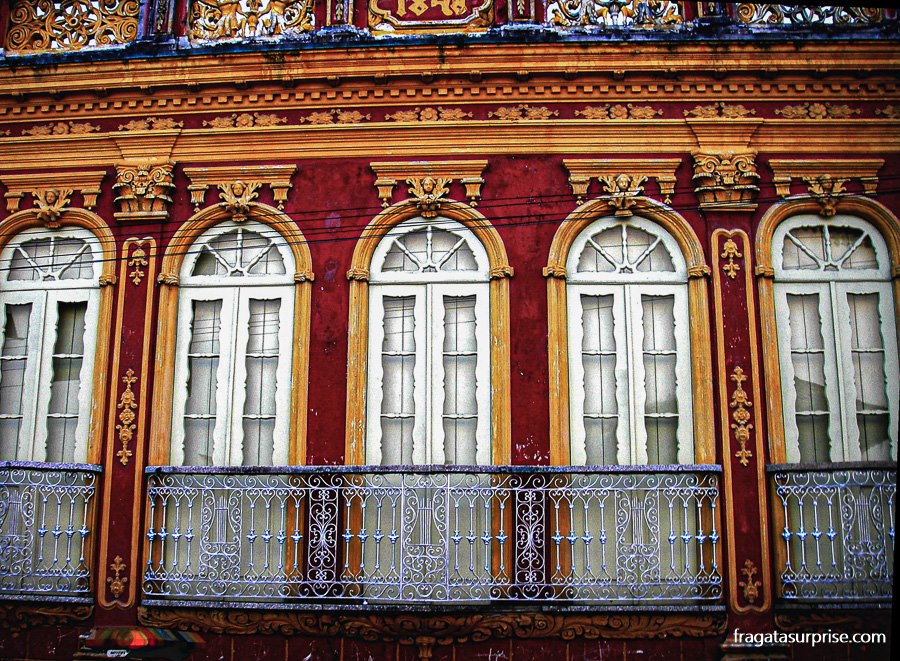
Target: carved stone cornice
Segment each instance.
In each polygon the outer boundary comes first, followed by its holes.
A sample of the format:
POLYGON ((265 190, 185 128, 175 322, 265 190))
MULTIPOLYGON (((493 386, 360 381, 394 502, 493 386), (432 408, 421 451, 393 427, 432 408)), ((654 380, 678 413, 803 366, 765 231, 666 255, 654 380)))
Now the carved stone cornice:
POLYGON ((418 646, 420 659, 430 658, 433 646, 506 638, 615 639, 719 636, 727 630, 725 612, 705 613, 634 613, 576 614, 528 613, 419 614, 403 613, 378 614, 346 612, 254 611, 240 610, 139 607, 138 620, 143 625, 211 633, 344 636, 371 641, 386 641, 418 646))
POLYGON ((755 200, 759 191, 758 182, 760 178, 755 161, 757 152, 753 150, 731 151, 718 153, 696 150, 691 153, 694 159, 693 178, 695 192, 699 200, 701 208, 711 208, 725 210, 754 210, 756 206, 755 200))
POLYGON ((257 195, 259 188, 268 184, 279 209, 283 209, 288 193, 291 188, 291 178, 296 170, 295 165, 245 165, 201 168, 185 168, 184 172, 191 182, 188 188, 191 194, 191 201, 195 206, 195 211, 199 211, 204 202, 207 189, 211 186, 215 186, 219 189, 223 204, 233 214, 236 221, 245 218, 251 202, 257 195))
POLYGON ((4 630, 10 633, 12 637, 16 637, 23 631, 42 624, 49 624, 60 625, 89 620, 93 614, 94 608, 92 604, 45 603, 18 601, 0 601, 0 631, 4 630))
POLYGON ((483 173, 487 166, 487 160, 465 161, 371 162, 370 166, 376 175, 375 185, 384 209, 390 205, 394 189, 400 181, 404 181, 411 185, 408 191, 411 198, 415 199, 424 217, 433 217, 440 206, 440 199, 449 193, 448 184, 458 180, 465 188, 465 193, 470 206, 476 206, 481 196, 481 187, 484 183, 483 173))
POLYGON ((778 195, 783 198, 790 196, 792 180, 799 179, 806 183, 808 195, 816 199, 822 208, 822 215, 829 217, 835 214, 835 206, 839 198, 847 193, 843 186, 849 180, 858 180, 862 187, 864 195, 875 195, 878 187, 878 172, 885 162, 881 159, 816 159, 812 160, 792 159, 770 159, 769 165, 773 172, 773 181, 778 195))
POLYGON ((118 210, 114 217, 120 220, 164 220, 167 216, 172 199, 168 194, 174 189, 173 178, 173 164, 169 162, 156 163, 145 162, 143 163, 121 163, 116 165, 117 181, 113 187, 118 194, 115 200, 118 210))
POLYGON ((47 218, 41 222, 56 223, 63 207, 68 205, 68 196, 75 190, 83 195, 83 207, 90 210, 96 206, 97 198, 101 192, 101 183, 106 173, 102 171, 88 171, 86 172, 60 172, 33 174, 3 174, 0 180, 6 187, 7 211, 12 212, 17 211, 21 200, 26 193, 31 193, 39 210, 47 218))
POLYGON ((583 204, 592 180, 597 179, 601 184, 605 193, 610 196, 610 205, 617 209, 616 216, 630 216, 635 202, 634 198, 643 193, 642 184, 649 179, 655 179, 666 204, 670 203, 675 187, 675 172, 681 163, 681 159, 637 159, 564 159, 563 163, 569 173, 569 182, 578 204, 583 204))

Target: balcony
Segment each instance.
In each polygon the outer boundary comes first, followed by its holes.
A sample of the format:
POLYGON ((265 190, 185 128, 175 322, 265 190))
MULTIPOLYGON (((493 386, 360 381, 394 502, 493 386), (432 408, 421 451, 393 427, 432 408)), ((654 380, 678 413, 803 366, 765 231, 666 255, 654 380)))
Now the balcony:
POLYGON ((767 468, 774 494, 774 528, 780 539, 777 544, 781 599, 786 603, 890 602, 892 596, 896 483, 896 463, 847 464, 775 465, 767 468))
POLYGON ((69 601, 90 601, 90 554, 92 542, 96 484, 101 470, 100 466, 80 464, 59 464, 0 461, 0 599, 9 597, 45 599, 62 597, 69 601))
POLYGON ((325 604, 367 608, 480 604, 495 602, 583 606, 594 604, 692 606, 718 602, 722 593, 720 569, 719 466, 695 466, 552 468, 518 467, 321 467, 275 468, 148 468, 148 522, 143 604, 285 608, 325 604))

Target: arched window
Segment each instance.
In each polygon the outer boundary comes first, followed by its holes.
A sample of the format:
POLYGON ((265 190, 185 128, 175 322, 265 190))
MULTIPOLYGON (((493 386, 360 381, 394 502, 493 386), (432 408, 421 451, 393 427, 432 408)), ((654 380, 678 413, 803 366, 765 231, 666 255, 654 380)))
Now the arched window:
POLYGON ((181 264, 178 312, 170 463, 177 465, 284 465, 288 463, 294 321, 294 259, 284 237, 273 229, 255 221, 226 221, 213 226, 197 238, 181 264))
POLYGON ((429 220, 417 216, 396 225, 380 241, 374 251, 370 268, 367 396, 365 460, 368 464, 400 465, 419 464, 490 464, 492 460, 491 441, 491 316, 488 255, 478 238, 461 223, 445 218, 429 220))
POLYGON ((40 226, 22 231, 6 245, 0 257, 0 459, 11 460, 62 462, 85 462, 87 458, 91 416, 92 386, 100 304, 99 277, 102 270, 102 252, 99 241, 92 232, 82 228, 67 228, 50 233, 40 226))
POLYGON ((567 282, 571 459, 572 465, 655 464, 693 463, 694 457, 691 384, 691 345, 688 324, 688 280, 686 263, 674 238, 657 224, 640 217, 622 218, 600 218, 585 228, 573 242, 566 264, 567 282))
POLYGON ((875 227, 859 217, 841 214, 829 220, 813 214, 798 214, 779 224, 773 233, 771 247, 774 272, 774 297, 784 430, 785 456, 788 462, 871 461, 896 460, 898 395, 900 380, 898 372, 896 318, 887 245, 875 227))

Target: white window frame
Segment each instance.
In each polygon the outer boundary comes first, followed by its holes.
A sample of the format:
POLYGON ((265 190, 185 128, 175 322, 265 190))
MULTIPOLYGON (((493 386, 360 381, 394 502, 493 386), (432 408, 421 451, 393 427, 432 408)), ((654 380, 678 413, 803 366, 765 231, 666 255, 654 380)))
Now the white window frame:
POLYGON ((28 344, 29 351, 24 378, 22 422, 15 459, 21 461, 47 462, 48 426, 54 355, 59 303, 88 303, 85 315, 84 351, 79 378, 78 413, 72 462, 83 463, 87 460, 88 440, 91 423, 91 408, 100 302, 99 284, 101 245, 93 233, 83 228, 64 228, 51 233, 43 228, 31 228, 20 233, 4 247, 0 260, 0 349, 5 342, 6 305, 31 304, 28 344), (93 270, 89 277, 67 280, 9 280, 10 267, 16 248, 29 241, 51 237, 55 239, 78 239, 86 242, 91 254, 89 261, 93 270))
POLYGON ((373 253, 369 284, 369 314, 365 462, 370 465, 381 465, 384 439, 382 433, 383 372, 381 355, 384 336, 384 299, 394 297, 414 297, 416 357, 414 371, 414 415, 412 461, 414 465, 445 464, 443 421, 444 389, 443 351, 444 331, 443 297, 475 297, 475 312, 477 356, 475 369, 477 414, 475 455, 477 465, 491 465, 490 311, 489 262, 485 249, 472 232, 459 223, 445 218, 429 220, 419 217, 408 220, 394 228, 381 241, 373 253), (385 257, 396 239, 427 226, 451 232, 461 237, 474 256, 477 268, 469 271, 441 271, 425 273, 381 270, 385 257))
POLYGON ((220 323, 220 357, 216 375, 216 409, 211 466, 243 466, 243 413, 246 396, 246 350, 249 334, 249 300, 276 300, 280 301, 278 338, 279 358, 276 373, 275 415, 273 465, 287 465, 289 445, 294 313, 294 260, 284 237, 262 223, 225 221, 204 232, 195 242, 181 268, 176 338, 175 385, 173 403, 171 450, 171 465, 183 465, 185 460, 185 438, 184 421, 189 378, 188 354, 192 337, 193 302, 222 300, 220 323), (256 233, 272 240, 284 264, 285 273, 276 275, 250 275, 238 277, 215 275, 191 275, 192 271, 201 253, 200 247, 221 235, 237 229, 256 233))
POLYGON ((856 389, 851 350, 851 330, 848 296, 855 294, 873 294, 878 296, 879 319, 885 358, 884 373, 889 417, 888 428, 891 460, 896 462, 898 437, 897 431, 900 390, 894 301, 887 247, 882 236, 871 224, 856 217, 840 216, 825 220, 818 216, 806 214, 793 217, 780 224, 773 234, 772 246, 775 275, 774 294, 782 400, 786 460, 790 463, 801 462, 799 431, 796 420, 796 392, 791 354, 788 295, 818 295, 824 356, 825 394, 828 404, 828 431, 831 442, 829 449, 830 461, 863 461, 856 417, 856 389), (800 227, 846 227, 863 231, 869 236, 876 255, 878 268, 837 270, 784 268, 783 247, 787 233, 800 227))
POLYGON ((680 465, 694 463, 691 348, 688 309, 687 266, 676 240, 660 226, 644 218, 632 217, 626 220, 615 218, 602 218, 587 226, 573 242, 567 258, 567 307, 570 421, 570 465, 583 466, 587 461, 587 435, 584 419, 584 366, 582 361, 583 319, 582 295, 613 296, 613 319, 616 342, 616 402, 618 413, 616 440, 617 465, 645 465, 649 463, 644 415, 646 400, 645 389, 639 385, 644 381, 643 352, 642 296, 672 296, 676 347, 675 385, 678 410, 677 445, 677 460, 680 465), (673 271, 635 271, 629 274, 610 272, 578 272, 578 262, 592 235, 624 223, 657 237, 669 254, 674 267, 673 271))

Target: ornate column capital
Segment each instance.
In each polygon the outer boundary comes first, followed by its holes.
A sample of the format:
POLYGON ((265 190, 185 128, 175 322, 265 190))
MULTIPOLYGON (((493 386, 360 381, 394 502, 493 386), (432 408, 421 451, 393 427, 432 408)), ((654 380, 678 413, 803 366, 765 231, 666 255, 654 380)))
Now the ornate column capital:
POLYGON ((140 220, 155 220, 162 221, 167 218, 169 206, 172 202, 170 192, 174 189, 173 178, 173 163, 167 161, 155 162, 120 163, 116 165, 117 179, 113 187, 117 194, 115 200, 117 211, 114 215, 119 221, 140 220))
POLYGON ((692 154, 694 160, 693 177, 695 192, 703 209, 751 211, 756 208, 756 200, 759 190, 758 182, 760 178, 755 161, 756 150, 743 149, 734 151, 716 152, 696 149, 692 154))

